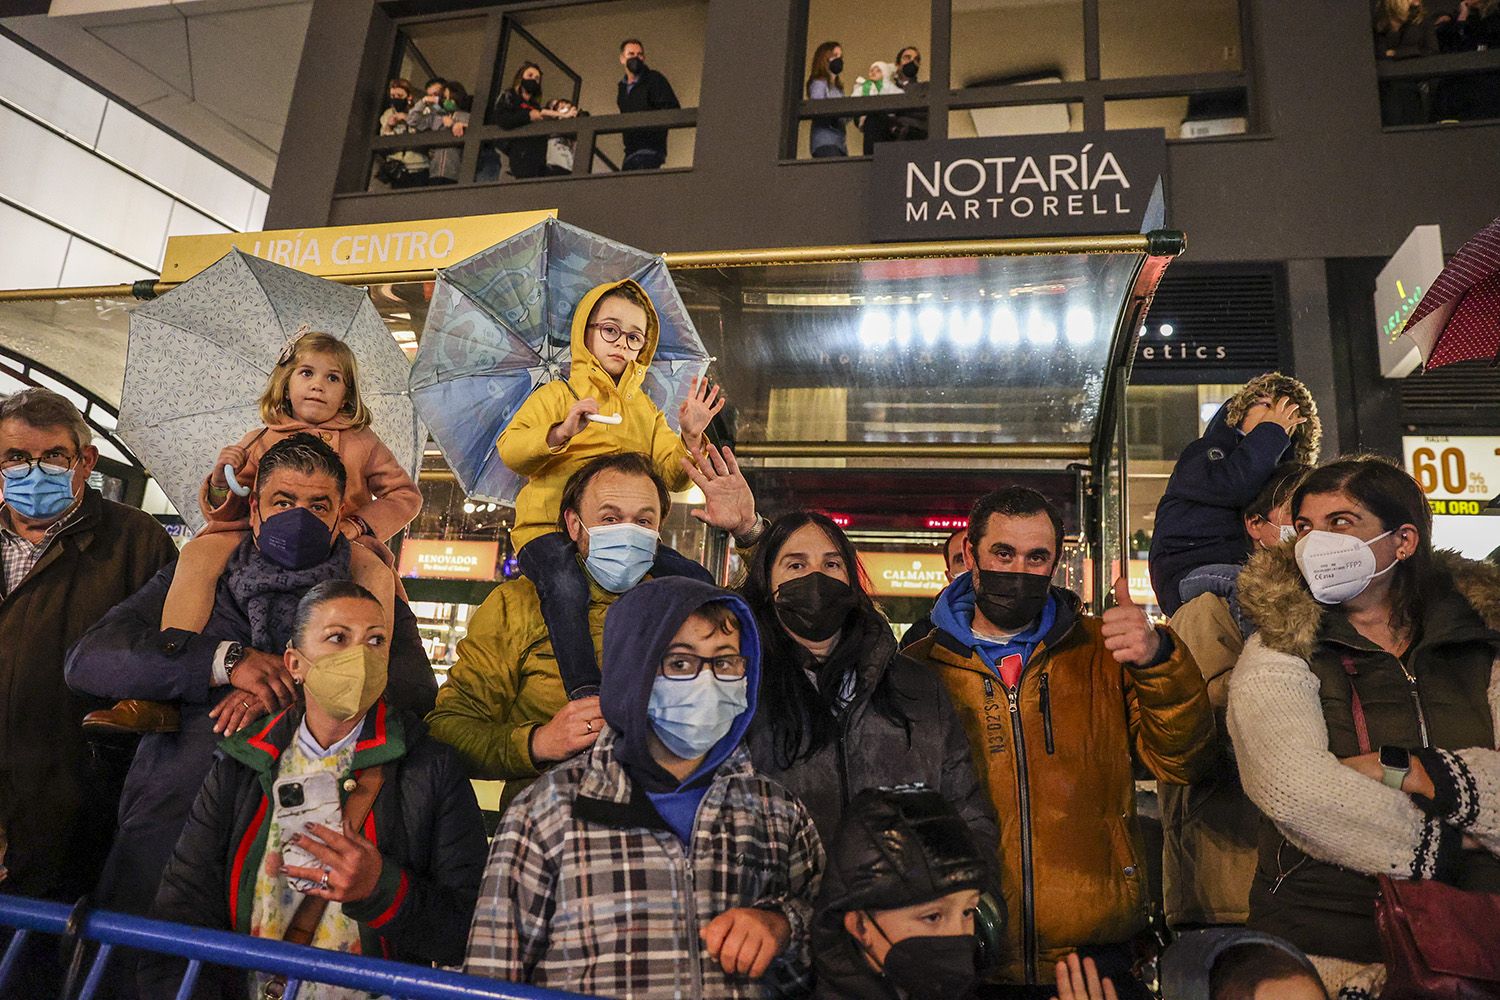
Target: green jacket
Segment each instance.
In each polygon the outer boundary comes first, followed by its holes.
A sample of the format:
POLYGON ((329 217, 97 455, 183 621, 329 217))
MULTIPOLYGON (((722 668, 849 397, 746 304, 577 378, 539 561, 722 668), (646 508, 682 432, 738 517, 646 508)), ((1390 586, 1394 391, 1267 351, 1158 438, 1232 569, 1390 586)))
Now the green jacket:
MULTIPOLYGON (((529 579, 521 578, 497 586, 472 617, 466 637, 458 643, 458 659, 438 693, 436 706, 426 719, 433 736, 457 749, 475 779, 506 780, 501 809, 541 772, 530 753, 531 733, 561 710, 567 700, 535 587, 529 579)), ((604 616, 617 596, 590 582, 589 622, 597 656, 601 657, 604 616)))

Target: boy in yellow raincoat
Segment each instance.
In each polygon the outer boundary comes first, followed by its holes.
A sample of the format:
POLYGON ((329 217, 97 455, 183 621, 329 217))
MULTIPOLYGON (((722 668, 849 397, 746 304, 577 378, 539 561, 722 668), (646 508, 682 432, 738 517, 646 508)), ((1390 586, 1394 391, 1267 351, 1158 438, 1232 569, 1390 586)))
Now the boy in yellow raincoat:
POLYGON ((682 460, 701 450, 707 425, 725 405, 717 387, 700 378, 679 408, 680 435, 672 433, 663 414, 645 394, 643 383, 658 343, 660 319, 644 288, 631 279, 596 286, 581 299, 574 313, 571 332, 572 365, 568 379, 545 383, 531 394, 499 437, 498 449, 505 466, 528 480, 517 496, 512 538, 522 570, 536 587, 566 692, 573 699, 597 694, 600 675, 587 617, 588 577, 606 590, 623 594, 648 574, 708 577, 702 566, 659 544, 659 527, 622 522, 589 528, 577 554, 559 518, 564 489, 570 477, 593 458, 636 451, 648 457, 659 477, 675 492, 690 484, 682 460))

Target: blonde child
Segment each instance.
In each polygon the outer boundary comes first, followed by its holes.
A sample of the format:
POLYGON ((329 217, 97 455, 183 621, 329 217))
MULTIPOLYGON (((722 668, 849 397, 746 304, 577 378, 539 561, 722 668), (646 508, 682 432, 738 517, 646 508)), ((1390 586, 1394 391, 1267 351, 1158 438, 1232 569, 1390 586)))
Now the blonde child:
MULTIPOLYGON (((422 500, 417 486, 370 427, 372 416, 359 394, 357 360, 348 345, 327 333, 300 331, 280 355, 259 404, 264 425, 222 450, 200 488, 199 503, 207 525, 183 550, 163 607, 161 628, 201 632, 213 609, 216 582, 251 526, 249 501, 230 489, 224 468, 230 466, 236 483, 254 485, 260 458, 275 444, 297 433, 312 433, 338 453, 347 473, 345 499, 337 530, 356 544, 350 563, 355 580, 382 598, 390 622, 398 589, 385 543, 402 530, 420 511, 422 500)), ((121 703, 101 721, 101 727, 121 731, 169 731, 176 728, 176 707, 152 702, 121 703)))
POLYGON ((672 433, 663 414, 644 393, 643 383, 659 340, 659 318, 647 292, 629 279, 596 286, 576 305, 571 328, 572 367, 568 379, 540 385, 522 405, 497 441, 500 456, 509 469, 529 479, 517 496, 512 537, 522 569, 536 587, 565 689, 573 699, 596 694, 600 675, 588 622, 589 581, 617 594, 629 589, 646 574, 709 577, 702 566, 659 544, 659 533, 633 524, 599 525, 588 532, 588 553, 582 568, 568 535, 558 529, 565 484, 572 475, 594 458, 629 452, 643 453, 670 490, 683 490, 690 484, 682 460, 701 451, 707 426, 725 405, 717 387, 699 379, 679 408, 680 435, 672 433))

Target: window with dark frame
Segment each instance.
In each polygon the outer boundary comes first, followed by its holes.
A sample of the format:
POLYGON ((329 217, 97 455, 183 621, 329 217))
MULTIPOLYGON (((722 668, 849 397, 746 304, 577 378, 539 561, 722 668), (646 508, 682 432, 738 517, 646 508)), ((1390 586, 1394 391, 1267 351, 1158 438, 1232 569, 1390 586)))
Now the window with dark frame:
POLYGON ((357 191, 428 187, 435 183, 473 184, 524 179, 511 175, 511 150, 517 144, 545 167, 527 178, 614 173, 623 167, 631 135, 663 135, 668 151, 662 169, 690 169, 695 137, 707 0, 660 0, 656 3, 561 3, 535 6, 522 11, 493 8, 395 19, 396 35, 388 78, 409 80, 419 101, 428 79, 458 80, 465 92, 460 106, 439 116, 420 116, 411 123, 390 120, 388 95, 382 92, 376 121, 370 122, 369 169, 345 183, 357 191), (615 88, 624 75, 616 51, 622 38, 638 35, 646 42, 648 66, 665 74, 683 107, 618 113, 615 88), (543 75, 541 103, 548 116, 506 129, 497 120, 497 107, 525 64, 535 64, 543 75), (566 115, 568 105, 581 110, 576 117, 552 117, 553 110, 566 115), (468 118, 458 135, 451 122, 468 118), (568 104, 552 108, 557 97, 568 104))
MULTIPOLYGON (((787 120, 782 153, 788 159, 807 159, 810 122, 848 121, 848 155, 861 155, 861 132, 868 141, 870 120, 903 116, 924 126, 907 137, 938 139, 1133 128, 1162 127, 1170 140, 1254 133, 1247 5, 1239 0, 1204 0, 1188 9, 1180 0, 1056 0, 1020 6, 988 0, 932 0, 928 5, 899 0, 864 0, 856 20, 838 0, 808 0, 801 7, 787 68, 798 102, 787 120), (890 59, 906 37, 925 39, 919 86, 896 93, 810 101, 807 84, 819 42, 839 40, 847 79, 865 73, 873 58, 890 59), (1176 32, 1172 46, 1161 45, 1166 28, 1176 32)), ((845 95, 870 89, 846 85, 845 95)))

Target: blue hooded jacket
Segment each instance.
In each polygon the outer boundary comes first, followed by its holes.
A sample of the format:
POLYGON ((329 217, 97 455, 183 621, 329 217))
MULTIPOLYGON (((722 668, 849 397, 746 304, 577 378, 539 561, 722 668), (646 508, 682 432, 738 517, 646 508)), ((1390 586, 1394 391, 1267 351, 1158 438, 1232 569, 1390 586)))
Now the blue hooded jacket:
POLYGON ((1242 520, 1242 510, 1255 500, 1281 462, 1294 456, 1293 440, 1284 429, 1269 420, 1258 424, 1247 434, 1226 422, 1229 401, 1213 417, 1203 435, 1188 445, 1178 459, 1156 511, 1149 555, 1151 583, 1164 613, 1174 614, 1181 604, 1178 586, 1183 576, 1194 569, 1211 564, 1243 564, 1251 553, 1242 520))
POLYGON ((756 709, 761 668, 760 644, 753 614, 739 596, 710 584, 684 577, 665 577, 642 583, 621 596, 607 611, 604 628, 600 702, 603 718, 616 731, 615 754, 632 781, 640 785, 661 817, 684 843, 689 840, 697 809, 716 771, 745 736, 756 709), (711 603, 727 604, 740 622, 740 653, 746 657, 747 709, 737 717, 728 733, 708 752, 700 766, 685 780, 679 781, 652 758, 648 737, 652 727, 646 711, 660 664, 677 630, 698 608, 711 603))
POLYGON ((1058 612, 1058 599, 1055 592, 1050 592, 1042 612, 1035 623, 1013 637, 1009 643, 995 643, 976 637, 972 628, 976 603, 973 574, 967 571, 953 580, 938 596, 931 614, 933 625, 975 652, 996 676, 1000 677, 997 665, 1005 656, 1020 653, 1024 667, 1036 648, 1049 634, 1056 623, 1058 612))

